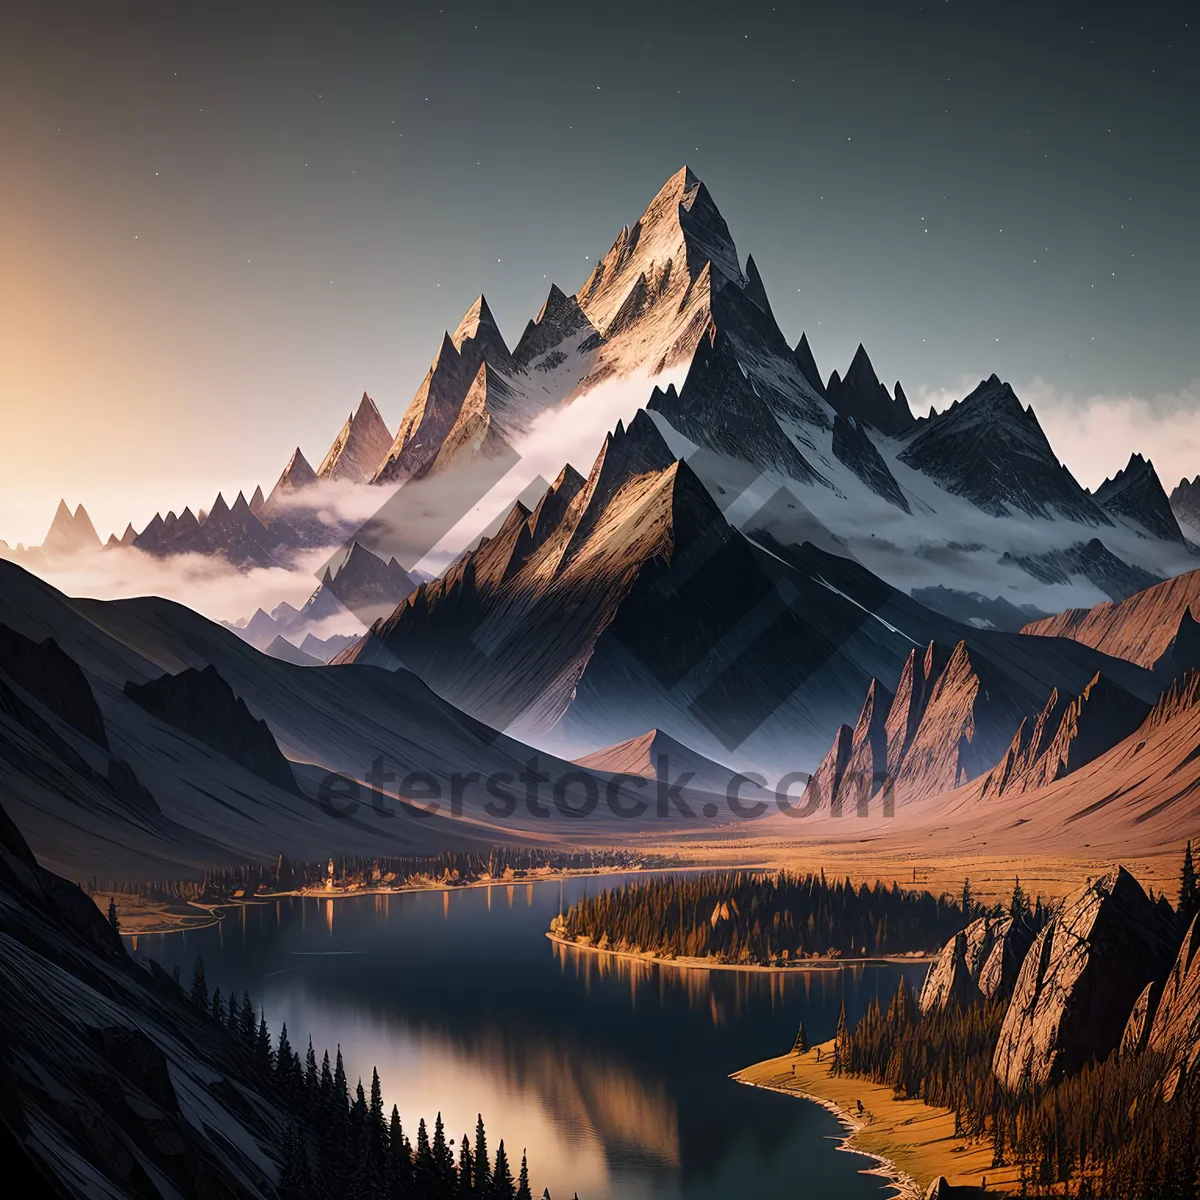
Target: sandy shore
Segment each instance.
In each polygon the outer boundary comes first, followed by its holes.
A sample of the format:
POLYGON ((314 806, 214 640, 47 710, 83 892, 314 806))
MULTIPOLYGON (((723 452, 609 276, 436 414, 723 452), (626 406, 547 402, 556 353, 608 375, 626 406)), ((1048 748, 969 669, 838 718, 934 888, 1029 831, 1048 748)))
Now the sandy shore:
POLYGON ((640 953, 602 948, 588 942, 573 941, 548 931, 545 936, 554 943, 572 949, 641 963, 696 970, 712 971, 716 970, 750 972, 789 973, 836 970, 849 966, 926 964, 933 961, 934 956, 922 955, 864 958, 810 959, 796 960, 786 965, 719 963, 710 958, 696 957, 665 958, 649 952, 640 953))
POLYGON ((799 1096, 822 1105, 837 1115, 847 1129, 846 1147, 871 1156, 880 1164, 879 1172, 893 1179, 903 1199, 921 1196, 936 1177, 944 1175, 951 1185, 978 1188, 986 1178, 989 1196, 1012 1195, 1020 1189, 1018 1167, 992 1168, 992 1146, 954 1135, 954 1112, 925 1105, 919 1101, 894 1099, 891 1088, 853 1077, 833 1077, 828 1070, 833 1048, 832 1040, 803 1054, 789 1054, 750 1066, 730 1076, 737 1082, 799 1096), (861 1117, 858 1113, 858 1101, 864 1106, 861 1117))
POLYGON ((121 934, 132 936, 178 932, 182 932, 212 925, 223 919, 218 911, 219 905, 179 900, 173 901, 154 900, 128 894, 105 892, 92 893, 93 900, 101 911, 107 915, 110 900, 114 900, 117 906, 121 934))

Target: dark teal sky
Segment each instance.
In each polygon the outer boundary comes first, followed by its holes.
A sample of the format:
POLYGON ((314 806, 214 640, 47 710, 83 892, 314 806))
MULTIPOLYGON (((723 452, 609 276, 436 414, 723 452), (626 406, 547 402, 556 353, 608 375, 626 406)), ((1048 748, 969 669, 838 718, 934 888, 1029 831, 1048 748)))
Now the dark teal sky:
POLYGON ((96 455, 137 444, 146 489, 175 483, 185 501, 214 482, 269 482, 296 441, 318 458, 364 387, 394 428, 439 340, 483 290, 511 344, 553 281, 574 291, 620 230, 684 161, 707 182, 744 255, 753 252, 788 338, 807 328, 822 369, 843 368, 861 338, 886 380, 902 379, 911 398, 997 372, 1018 386, 1039 376, 1060 394, 1145 397, 1181 391, 1200 375, 1200 22, 1187 5, 964 0, 815 3, 447 3, 427 5, 8 5, 0 19, 0 144, 7 178, 0 199, 0 401, 8 418, 4 470, 91 500, 96 455), (44 426, 48 405, 63 418, 52 439, 44 426))

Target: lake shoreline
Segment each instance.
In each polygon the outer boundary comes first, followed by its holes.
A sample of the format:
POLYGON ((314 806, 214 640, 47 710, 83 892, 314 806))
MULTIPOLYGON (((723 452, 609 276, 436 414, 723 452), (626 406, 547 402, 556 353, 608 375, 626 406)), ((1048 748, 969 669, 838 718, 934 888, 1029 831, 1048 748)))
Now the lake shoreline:
POLYGON ((717 970, 771 973, 801 973, 807 971, 830 971, 847 966, 886 965, 909 965, 928 964, 935 961, 936 955, 923 955, 861 958, 797 959, 786 965, 721 963, 705 958, 666 958, 650 953, 622 951, 566 939, 548 930, 544 936, 552 942, 571 949, 591 952, 640 963, 693 970, 717 970))
POLYGON ((433 881, 426 884, 399 887, 381 886, 353 888, 305 888, 263 893, 216 901, 155 901, 132 895, 104 890, 91 894, 91 899, 105 913, 110 898, 116 900, 122 936, 163 935, 210 927, 226 919, 216 910, 245 908, 289 898, 340 900, 382 895, 388 896, 463 891, 481 888, 514 887, 582 878, 601 878, 618 875, 650 875, 658 873, 739 870, 771 870, 761 864, 745 864, 735 867, 711 867, 689 863, 674 866, 641 868, 629 867, 558 871, 529 877, 506 879, 474 880, 466 883, 433 881))
POLYGON ((835 1043, 831 1040, 802 1054, 791 1053, 747 1067, 729 1076, 736 1082, 777 1092, 819 1104, 838 1117, 847 1130, 842 1148, 870 1157, 880 1164, 876 1174, 886 1175, 897 1189, 897 1200, 920 1200, 931 1182, 943 1175, 952 1186, 978 1188, 985 1177, 989 1182, 988 1196, 1007 1196, 1019 1189, 1019 1170, 1016 1166, 992 1167, 992 1145, 954 1134, 954 1112, 926 1105, 920 1100, 896 1100, 891 1088, 857 1076, 833 1076, 829 1069, 835 1043), (863 1103, 863 1114, 858 1116, 857 1103, 863 1103))

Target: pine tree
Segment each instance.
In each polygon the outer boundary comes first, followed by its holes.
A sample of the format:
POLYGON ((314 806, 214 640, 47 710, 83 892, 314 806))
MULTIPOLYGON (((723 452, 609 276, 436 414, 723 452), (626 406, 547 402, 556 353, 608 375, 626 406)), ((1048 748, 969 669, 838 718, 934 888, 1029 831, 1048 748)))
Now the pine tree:
POLYGON ((484 1123, 480 1113, 477 1117, 474 1152, 475 1174, 475 1191, 478 1197, 488 1197, 491 1185, 491 1174, 484 1123))
POLYGON ((474 1200, 476 1195, 474 1185, 474 1163, 469 1136, 464 1133, 459 1145, 457 1200, 474 1200))
POLYGON ((219 987, 214 989, 212 996, 211 1009, 211 1013, 213 1020, 219 1024, 222 1024, 224 1019, 224 1009, 220 990, 219 987))
POLYGON ((971 891, 969 878, 965 878, 961 898, 961 906, 963 914, 964 924, 969 923, 972 919, 975 903, 973 895, 971 891))
POLYGON ((227 1032, 234 1038, 239 1038, 241 1025, 240 1018, 240 1011, 234 994, 231 989, 229 997, 226 1025, 227 1032))
POLYGON ((296 1081, 294 1076, 295 1062, 288 1038, 286 1021, 282 1025, 275 1060, 276 1077, 284 1094, 291 1100, 296 1096, 296 1081))
POLYGON ((314 1049, 310 1035, 307 1049, 304 1080, 305 1093, 309 1114, 316 1116, 320 1092, 320 1078, 314 1049))
POLYGON ((108 907, 108 921, 114 932, 119 935, 120 931, 120 922, 116 904, 115 903, 115 898, 110 898, 110 903, 108 907))
POLYGON ((518 1180, 515 1200, 532 1200, 532 1196, 530 1187, 526 1152, 523 1148, 521 1164, 518 1180))
POLYGON ((1031 915, 1030 905, 1025 893, 1020 884, 1018 876, 1015 881, 1009 912, 1010 917, 1014 920, 1028 920, 1031 915))
POLYGON ((425 1121, 423 1117, 419 1119, 417 1140, 413 1163, 413 1192, 423 1200, 432 1200, 435 1194, 435 1184, 436 1176, 431 1146, 425 1121))
POLYGON ((498 1146, 492 1176, 490 1196, 497 1200, 515 1200, 515 1192, 514 1183, 503 1140, 501 1139, 498 1146))
POLYGON ((257 1041, 257 1028, 253 1015, 253 1009, 248 992, 244 991, 239 1021, 240 1036, 247 1049, 254 1052, 257 1041))
POLYGON ((195 964, 191 989, 191 999, 195 1005, 203 1010, 209 1009, 210 1003, 202 957, 198 957, 195 964))
POLYGON ((350 1106, 349 1113, 349 1144, 351 1165, 361 1190, 364 1181, 362 1177, 368 1165, 367 1149, 369 1136, 368 1123, 369 1117, 368 1106, 361 1078, 357 1082, 355 1097, 350 1106))
MULTIPOLYGON (((258 1064, 265 1070, 271 1070, 273 1066, 272 1052, 269 1032, 265 1020, 265 1014, 261 1014, 255 1042, 255 1053, 258 1064)), ((290 1053, 287 1066, 290 1067, 290 1053)))
POLYGON ((833 1072, 835 1074, 841 1074, 846 1068, 846 1056, 849 1044, 849 1037, 844 999, 843 999, 835 1038, 833 1072))
POLYGON ((798 1030, 792 1049, 792 1053, 801 1054, 808 1053, 810 1048, 803 1021, 801 1021, 798 1030))
POLYGON ((434 1184, 434 1200, 453 1200, 455 1189, 455 1170, 453 1154, 447 1144, 442 1118, 440 1112, 436 1115, 431 1152, 433 1162, 434 1184))
POLYGON ((388 1159, 387 1176, 389 1193, 393 1198, 406 1197, 410 1194, 412 1178, 412 1153, 410 1144, 404 1134, 398 1110, 394 1104, 391 1115, 388 1136, 388 1159))
POLYGON ((1197 885, 1197 879, 1193 861, 1191 841, 1188 841, 1182 866, 1178 910, 1181 920, 1188 925, 1200 909, 1200 892, 1197 885))
POLYGON ((385 1174, 388 1131, 383 1106, 381 1083, 377 1069, 373 1068, 368 1111, 368 1129, 367 1148, 373 1172, 376 1178, 382 1180, 385 1174))

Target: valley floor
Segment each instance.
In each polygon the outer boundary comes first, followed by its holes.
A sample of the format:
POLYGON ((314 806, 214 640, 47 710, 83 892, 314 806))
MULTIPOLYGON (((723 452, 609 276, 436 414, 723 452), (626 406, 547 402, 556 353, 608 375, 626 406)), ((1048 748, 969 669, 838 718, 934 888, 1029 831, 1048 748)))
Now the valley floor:
POLYGON ((849 876, 854 882, 881 882, 959 896, 966 878, 977 901, 990 904, 1009 901, 1016 876, 1029 896, 1061 897, 1120 862, 1148 887, 1173 895, 1178 886, 1181 850, 1173 846, 1152 854, 1114 846, 1069 848, 1060 841, 1043 845, 1014 842, 1004 846, 976 845, 959 834, 930 833, 927 837, 901 838, 875 836, 862 840, 809 837, 747 836, 726 840, 711 837, 643 844, 646 852, 668 852, 714 870, 733 869, 747 861, 800 873, 825 871, 830 877, 849 876))
POLYGON ((881 1160, 880 1173, 894 1179, 902 1197, 921 1197, 932 1180, 944 1175, 951 1185, 977 1188, 986 1180, 989 1195, 1014 1195, 1020 1188, 1018 1167, 992 1168, 992 1145, 965 1139, 954 1134, 954 1115, 951 1110, 931 1107, 915 1100, 894 1100, 891 1088, 856 1077, 832 1076, 829 1069, 834 1045, 832 1040, 803 1054, 789 1054, 747 1067, 731 1076, 735 1081, 807 1098, 835 1112, 849 1130, 846 1146, 881 1160), (864 1113, 857 1114, 860 1100, 864 1113))

